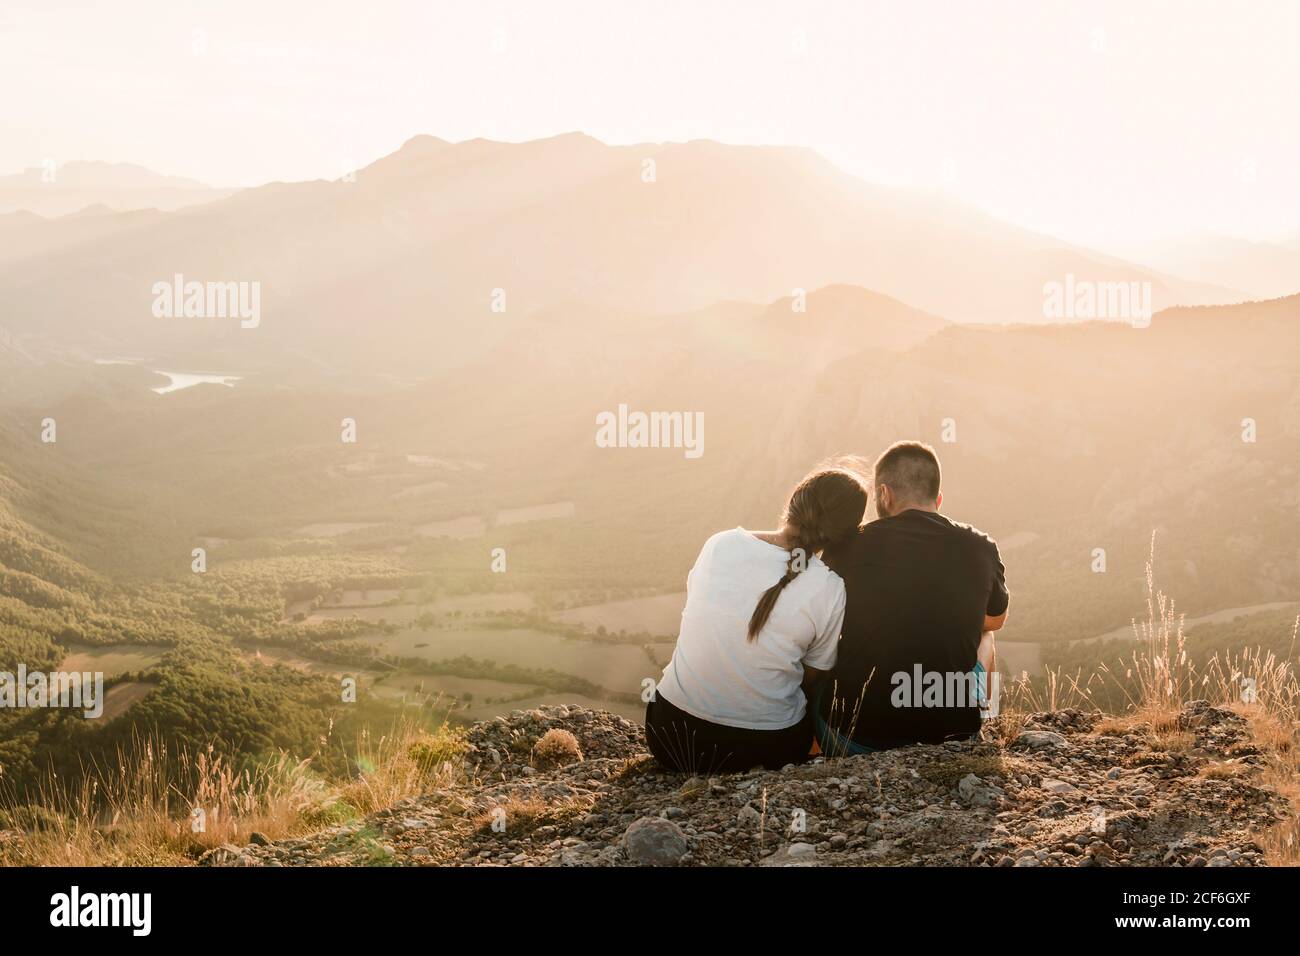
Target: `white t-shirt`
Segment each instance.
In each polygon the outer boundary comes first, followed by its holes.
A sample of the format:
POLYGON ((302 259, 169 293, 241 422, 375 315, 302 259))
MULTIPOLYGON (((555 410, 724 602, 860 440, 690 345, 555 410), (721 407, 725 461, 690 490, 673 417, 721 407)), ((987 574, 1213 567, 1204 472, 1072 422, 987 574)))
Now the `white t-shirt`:
POLYGON ((766 624, 752 643, 747 640, 748 623, 762 594, 785 574, 789 552, 738 528, 713 535, 705 544, 689 576, 679 638, 657 689, 668 701, 685 712, 714 723, 739 728, 774 730, 792 727, 802 719, 808 705, 801 687, 804 665, 827 671, 834 665, 845 606, 845 590, 842 580, 814 555, 805 569, 784 587, 766 624))

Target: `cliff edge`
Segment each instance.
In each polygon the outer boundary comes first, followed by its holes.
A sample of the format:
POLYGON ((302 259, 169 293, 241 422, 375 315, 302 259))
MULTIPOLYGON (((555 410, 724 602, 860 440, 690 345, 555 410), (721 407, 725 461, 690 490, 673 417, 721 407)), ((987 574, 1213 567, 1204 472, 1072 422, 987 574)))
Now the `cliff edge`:
POLYGON ((254 834, 249 846, 222 845, 204 855, 206 865, 620 866, 629 865, 757 866, 1254 866, 1266 863, 1262 835, 1287 816, 1289 801, 1259 781, 1264 758, 1252 739, 1246 719, 1232 710, 1197 701, 1184 706, 1164 727, 1073 710, 1040 713, 985 730, 989 740, 913 747, 768 771, 716 776, 663 773, 646 753, 640 726, 607 712, 560 706, 517 712, 469 727, 456 783, 368 816, 308 836, 273 842, 254 834))

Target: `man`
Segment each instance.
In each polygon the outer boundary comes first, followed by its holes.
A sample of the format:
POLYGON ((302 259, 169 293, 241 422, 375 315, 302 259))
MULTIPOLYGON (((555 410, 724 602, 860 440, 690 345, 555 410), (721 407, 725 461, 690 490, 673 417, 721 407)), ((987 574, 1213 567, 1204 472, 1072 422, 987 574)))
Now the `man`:
POLYGON ((825 553, 824 560, 845 582, 847 597, 837 663, 821 685, 816 708, 816 729, 822 751, 832 756, 971 737, 979 731, 981 690, 991 665, 992 635, 1006 621, 1009 599, 997 546, 987 535, 938 513, 942 502, 939 461, 932 447, 911 441, 893 444, 875 463, 873 481, 878 519, 863 526, 849 541, 825 553))

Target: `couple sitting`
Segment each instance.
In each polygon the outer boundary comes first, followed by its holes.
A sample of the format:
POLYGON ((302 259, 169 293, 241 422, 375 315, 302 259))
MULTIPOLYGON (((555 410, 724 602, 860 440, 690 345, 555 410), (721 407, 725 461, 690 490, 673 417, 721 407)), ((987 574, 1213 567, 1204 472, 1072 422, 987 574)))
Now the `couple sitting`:
POLYGON ((933 449, 917 442, 899 442, 876 461, 872 481, 877 519, 863 524, 870 489, 854 471, 840 468, 821 469, 805 477, 792 493, 778 531, 753 532, 740 528, 715 534, 705 544, 687 579, 687 598, 675 650, 646 712, 647 743, 652 753, 666 768, 693 773, 745 771, 760 765, 772 769, 805 760, 817 750, 835 756, 978 735, 988 675, 992 672, 993 633, 1005 622, 1008 605, 1003 566, 993 540, 940 514, 940 467, 933 449))

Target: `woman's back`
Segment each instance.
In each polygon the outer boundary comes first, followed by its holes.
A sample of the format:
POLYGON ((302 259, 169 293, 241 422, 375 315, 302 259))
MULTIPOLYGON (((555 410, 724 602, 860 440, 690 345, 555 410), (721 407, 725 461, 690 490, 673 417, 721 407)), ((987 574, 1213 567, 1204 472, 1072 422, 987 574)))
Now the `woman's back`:
POLYGON ((754 641, 747 640, 748 625, 761 595, 785 575, 791 553, 740 528, 715 534, 705 544, 688 578, 688 594, 676 647, 658 688, 666 699, 686 713, 726 726, 762 730, 783 729, 801 721, 807 705, 801 687, 804 664, 825 671, 834 665, 846 594, 841 580, 815 556, 807 556, 807 566, 783 588, 773 610, 754 641))

